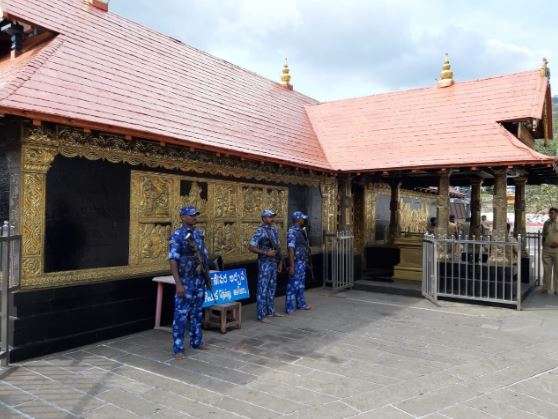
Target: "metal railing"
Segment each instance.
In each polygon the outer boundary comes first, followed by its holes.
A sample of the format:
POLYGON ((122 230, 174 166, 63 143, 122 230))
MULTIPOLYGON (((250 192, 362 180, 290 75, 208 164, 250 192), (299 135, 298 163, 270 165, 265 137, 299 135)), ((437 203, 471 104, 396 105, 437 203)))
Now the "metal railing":
POLYGON ((538 286, 542 284, 543 269, 542 260, 542 233, 541 231, 533 233, 527 233, 523 238, 522 248, 525 256, 528 257, 529 263, 529 282, 530 286, 538 286))
POLYGON ((489 302, 513 305, 520 310, 523 295, 522 278, 522 249, 523 239, 519 236, 517 240, 495 240, 490 237, 482 237, 478 239, 466 237, 438 237, 426 234, 423 238, 423 278, 422 291, 424 296, 434 301, 441 297, 489 302))
POLYGON ((324 286, 329 286, 335 290, 345 289, 353 287, 354 283, 354 236, 352 232, 347 230, 331 234, 324 234, 323 270, 324 274, 324 286))
POLYGON ((12 340, 10 322, 10 293, 19 286, 20 280, 20 262, 21 236, 14 234, 14 228, 5 221, 0 230, 0 366, 7 366, 9 361, 10 344, 12 340))

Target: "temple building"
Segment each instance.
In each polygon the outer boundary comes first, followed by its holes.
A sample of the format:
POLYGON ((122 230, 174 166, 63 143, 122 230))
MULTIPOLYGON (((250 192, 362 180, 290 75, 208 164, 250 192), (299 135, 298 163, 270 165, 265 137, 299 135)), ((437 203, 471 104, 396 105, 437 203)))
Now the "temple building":
MULTIPOLYGON (((437 216, 437 233, 447 233, 451 197, 461 197, 451 186, 471 186, 471 233, 480 229, 480 185, 494 185, 494 235, 506 234, 506 185, 515 185, 516 234, 525 231, 525 185, 556 181, 556 160, 533 150, 534 138, 552 138, 549 72, 545 63, 540 69, 470 81, 455 81, 449 58, 445 59, 439 81, 428 87, 322 103, 295 90, 288 63, 278 70, 281 82, 275 82, 112 13, 104 0, 1 0, 0 65, 0 219, 10 221, 22 236, 21 285, 13 300, 13 359, 22 359, 153 327, 155 297, 152 276, 169 272, 166 256, 169 233, 178 225, 178 209, 189 202, 199 207, 210 253, 221 255, 227 266, 247 266, 252 294, 255 287, 255 260, 246 243, 258 223, 260 210, 270 206, 278 211, 278 225, 285 233, 290 212, 298 208, 310 214, 309 228, 317 272, 315 286, 319 285, 324 236, 346 228, 354 231, 356 275, 367 269, 388 268, 396 277, 414 279, 421 266, 412 261, 430 217, 437 216)), ((280 278, 279 291, 283 292, 286 282, 280 278)))

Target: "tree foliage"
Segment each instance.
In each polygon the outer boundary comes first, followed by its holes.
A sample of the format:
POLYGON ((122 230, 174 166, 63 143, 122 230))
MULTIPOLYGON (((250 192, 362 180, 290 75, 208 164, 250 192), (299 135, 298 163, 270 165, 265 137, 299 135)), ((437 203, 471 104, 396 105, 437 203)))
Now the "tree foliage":
MULTIPOLYGON (((558 206, 558 185, 542 184, 544 185, 529 185, 526 189, 526 210, 530 213, 539 213, 546 212, 550 206, 558 206)), ((553 133, 554 139, 546 144, 541 140, 537 140, 535 143, 535 149, 539 152, 547 155, 558 156, 558 97, 553 97, 553 133)))

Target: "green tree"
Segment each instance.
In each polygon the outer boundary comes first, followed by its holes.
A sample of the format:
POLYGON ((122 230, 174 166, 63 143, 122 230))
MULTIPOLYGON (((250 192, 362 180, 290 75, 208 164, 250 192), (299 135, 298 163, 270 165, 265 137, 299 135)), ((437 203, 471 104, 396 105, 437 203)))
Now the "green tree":
MULTIPOLYGON (((539 213, 546 212, 549 206, 554 205, 554 206, 558 205, 558 186, 547 184, 541 185, 528 185, 526 189, 526 210, 530 213, 539 213)), ((553 140, 545 144, 544 140, 535 140, 535 150, 543 154, 554 156, 558 156, 558 97, 552 97, 553 111, 553 140)))

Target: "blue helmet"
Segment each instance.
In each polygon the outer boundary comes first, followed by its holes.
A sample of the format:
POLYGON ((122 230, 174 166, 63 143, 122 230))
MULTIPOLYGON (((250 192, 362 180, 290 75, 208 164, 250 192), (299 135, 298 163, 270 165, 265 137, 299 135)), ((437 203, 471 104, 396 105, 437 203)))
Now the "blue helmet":
POLYGON ((296 222, 297 221, 301 220, 305 220, 309 217, 307 215, 300 211, 296 211, 292 213, 292 220, 296 222))
POLYGON ((200 214, 199 210, 194 206, 193 205, 189 205, 184 207, 180 210, 180 216, 196 216, 200 214))
POLYGON ((261 217, 273 217, 277 215, 277 214, 274 210, 270 209, 264 209, 261 213, 261 217))

